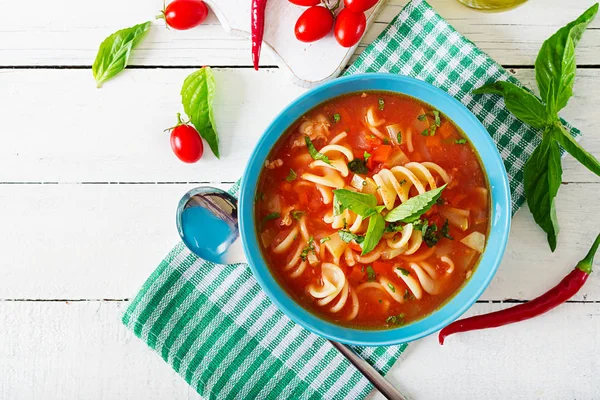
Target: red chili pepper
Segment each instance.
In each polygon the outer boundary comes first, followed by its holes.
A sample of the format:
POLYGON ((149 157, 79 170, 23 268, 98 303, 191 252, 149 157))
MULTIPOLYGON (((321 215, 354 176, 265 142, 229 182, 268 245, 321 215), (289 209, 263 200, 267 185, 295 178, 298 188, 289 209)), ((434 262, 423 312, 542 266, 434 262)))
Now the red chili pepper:
POLYGON ((259 70, 259 61, 264 31, 264 19, 267 0, 252 0, 251 13, 251 25, 252 47, 252 58, 255 70, 259 70))
POLYGON ((546 312, 558 306, 566 301, 576 294, 585 283, 592 271, 592 268, 594 256, 600 244, 600 233, 588 253, 566 277, 556 286, 537 298, 528 302, 506 309, 483 315, 476 316, 453 322, 441 330, 439 334, 439 343, 443 345, 445 338, 450 335, 461 332, 497 327, 533 318, 546 312))

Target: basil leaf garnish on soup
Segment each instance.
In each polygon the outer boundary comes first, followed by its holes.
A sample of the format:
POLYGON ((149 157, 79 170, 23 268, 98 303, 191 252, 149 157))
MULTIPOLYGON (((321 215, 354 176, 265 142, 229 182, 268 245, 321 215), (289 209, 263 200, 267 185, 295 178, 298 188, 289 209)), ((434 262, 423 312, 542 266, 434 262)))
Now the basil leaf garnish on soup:
POLYGON ((332 323, 368 329, 391 329, 401 324, 409 324, 433 312, 458 291, 477 266, 490 226, 490 192, 483 168, 475 150, 452 121, 429 105, 410 97, 384 92, 361 92, 334 98, 306 112, 285 131, 265 159, 278 161, 261 170, 256 190, 265 194, 264 200, 255 203, 255 220, 260 221, 276 213, 281 216, 274 221, 257 226, 257 236, 266 265, 282 286, 301 306, 332 323), (462 239, 476 235, 478 246, 462 239), (428 136, 419 135, 425 129, 428 136))
POLYGON ((446 183, 443 186, 418 195, 409 199, 388 213, 384 219, 388 222, 412 222, 416 220, 430 209, 437 202, 446 186, 446 183))

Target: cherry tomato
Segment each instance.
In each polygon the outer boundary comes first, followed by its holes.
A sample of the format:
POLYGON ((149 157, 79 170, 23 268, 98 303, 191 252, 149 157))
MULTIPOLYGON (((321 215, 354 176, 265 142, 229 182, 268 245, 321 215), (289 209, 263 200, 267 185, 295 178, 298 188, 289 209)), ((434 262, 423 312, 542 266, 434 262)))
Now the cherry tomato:
POLYGON ((203 143, 199 134, 193 126, 182 124, 172 129, 170 139, 170 143, 173 151, 180 160, 186 163, 195 163, 203 156, 203 143))
POLYGON ((199 25, 205 20, 208 14, 208 8, 202 0, 173 0, 162 12, 162 16, 165 20, 168 26, 177 30, 187 30, 199 25))
POLYGON ((334 34, 337 41, 342 47, 351 47, 357 43, 358 43, 364 32, 366 27, 366 19, 363 12, 357 13, 353 12, 345 8, 338 14, 334 28, 334 34))
POLYGON ((346 9, 348 9, 353 12, 358 13, 367 11, 369 9, 375 5, 378 1, 379 0, 344 0, 344 4, 346 9))
POLYGON ((295 35, 297 39, 303 42, 314 42, 326 36, 332 29, 334 22, 333 13, 326 8, 321 6, 312 6, 304 11, 297 20, 295 27, 295 35))
POLYGON ((321 0, 289 0, 290 3, 300 6, 304 6, 308 7, 317 5, 321 3, 321 0))

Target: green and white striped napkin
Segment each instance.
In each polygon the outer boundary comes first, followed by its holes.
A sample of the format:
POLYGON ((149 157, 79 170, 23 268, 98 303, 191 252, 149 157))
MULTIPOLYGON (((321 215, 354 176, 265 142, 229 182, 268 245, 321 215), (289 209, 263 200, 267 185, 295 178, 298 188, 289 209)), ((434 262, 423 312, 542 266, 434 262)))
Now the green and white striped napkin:
MULTIPOLYGON (((325 340, 308 332, 292 322, 274 306, 261 290, 246 264, 238 264, 221 267, 198 259, 181 243, 172 250, 146 282, 123 316, 123 323, 160 355, 169 364, 202 396, 211 399, 363 399, 372 389, 370 383, 325 340)), ((497 144, 509 174, 514 213, 524 201, 522 167, 539 140, 539 133, 516 120, 506 109, 502 100, 491 96, 472 96, 469 91, 485 83, 501 79, 517 83, 516 79, 456 31, 423 0, 412 0, 349 69, 347 73, 386 72, 408 75, 427 81, 445 90, 465 104, 484 124, 497 144)), ((357 352, 384 374, 388 371, 407 346, 355 348, 357 352)), ((230 191, 235 195, 239 189, 237 183, 230 191)), ((580 133, 572 129, 574 136, 580 133)))

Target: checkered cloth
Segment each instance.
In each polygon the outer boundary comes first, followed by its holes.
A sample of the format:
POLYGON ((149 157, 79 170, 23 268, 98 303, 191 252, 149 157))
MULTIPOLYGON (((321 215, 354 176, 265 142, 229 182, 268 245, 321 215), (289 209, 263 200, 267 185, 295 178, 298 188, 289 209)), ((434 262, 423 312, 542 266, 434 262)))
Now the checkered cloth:
MULTIPOLYGON (((245 264, 218 266, 198 259, 180 243, 169 254, 146 282, 123 316, 123 323, 152 348, 202 396, 211 399, 362 399, 373 389, 368 381, 325 340, 310 333, 293 323, 269 301, 245 264)), ((539 134, 512 117, 499 97, 470 95, 470 90, 485 83, 503 79, 518 83, 512 76, 457 32, 424 1, 412 0, 380 36, 364 52, 346 73, 385 72, 405 74, 427 81, 445 90, 463 102, 484 124, 498 145, 510 178, 514 212, 523 202, 523 165, 539 139, 539 134)), ((357 352, 382 373, 386 373, 407 346, 355 348, 357 352)), ((237 184, 230 191, 236 196, 238 189, 237 184)))

